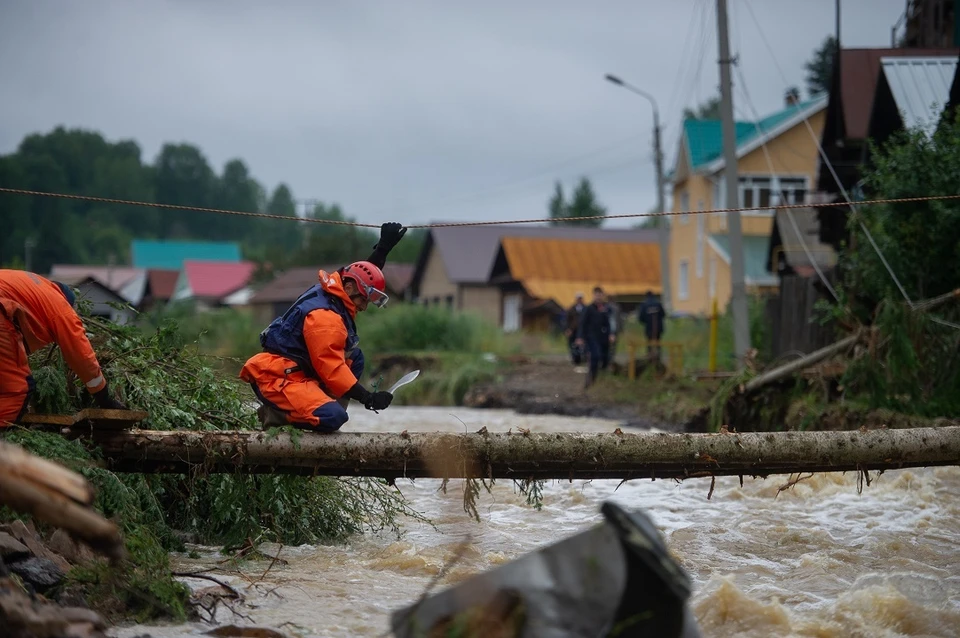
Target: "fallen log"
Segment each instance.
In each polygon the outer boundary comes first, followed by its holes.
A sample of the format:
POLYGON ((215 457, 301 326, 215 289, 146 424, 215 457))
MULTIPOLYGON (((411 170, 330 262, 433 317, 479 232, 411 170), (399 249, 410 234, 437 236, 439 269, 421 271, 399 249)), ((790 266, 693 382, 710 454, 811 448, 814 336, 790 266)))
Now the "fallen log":
POLYGON ((744 387, 744 392, 750 392, 770 383, 784 378, 794 373, 809 367, 854 345, 860 338, 859 332, 841 340, 779 367, 759 375, 746 383, 744 387))
POLYGON ((194 471, 409 478, 614 479, 740 475, 761 476, 802 472, 859 471, 960 464, 960 425, 936 428, 888 429, 848 431, 698 434, 636 433, 490 433, 484 428, 476 433, 379 433, 341 432, 334 434, 304 433, 293 441, 287 432, 271 436, 264 432, 112 431, 96 435, 109 468, 114 471, 144 473, 188 473, 194 471))

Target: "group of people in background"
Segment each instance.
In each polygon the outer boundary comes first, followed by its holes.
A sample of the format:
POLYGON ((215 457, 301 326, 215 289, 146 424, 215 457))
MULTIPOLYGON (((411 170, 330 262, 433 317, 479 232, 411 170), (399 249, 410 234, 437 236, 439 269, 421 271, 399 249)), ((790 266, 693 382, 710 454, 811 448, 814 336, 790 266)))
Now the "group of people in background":
MULTIPOLYGON (((591 304, 585 303, 583 293, 577 293, 575 302, 565 313, 565 332, 572 362, 579 367, 586 360, 588 367, 585 388, 589 388, 596 380, 599 371, 606 370, 613 359, 624 322, 619 304, 608 300, 602 286, 596 286, 593 290, 593 299, 591 304)), ((647 348, 648 356, 659 358, 660 354, 659 343, 664 332, 666 315, 664 308, 651 291, 647 291, 644 300, 637 309, 638 320, 643 326, 648 344, 647 348)))

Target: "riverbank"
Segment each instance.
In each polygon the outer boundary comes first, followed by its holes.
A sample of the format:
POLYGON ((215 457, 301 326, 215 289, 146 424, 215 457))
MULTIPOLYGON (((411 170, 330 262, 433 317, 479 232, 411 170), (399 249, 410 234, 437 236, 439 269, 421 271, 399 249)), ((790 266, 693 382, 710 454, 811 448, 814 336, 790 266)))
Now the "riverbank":
POLYGON ((416 382, 398 391, 394 405, 415 406, 461 406, 475 408, 509 409, 519 414, 549 415, 617 419, 632 427, 652 427, 677 432, 706 405, 717 390, 719 382, 715 380, 695 381, 668 375, 641 374, 633 381, 627 379, 625 365, 615 362, 609 370, 602 373, 590 389, 583 388, 588 373, 586 366, 574 366, 565 355, 475 355, 464 353, 411 353, 386 355, 373 359, 368 381, 385 387, 410 370, 420 369, 421 373, 416 382))
POLYGON ((573 365, 566 356, 557 354, 496 356, 464 353, 415 353, 387 355, 374 360, 369 378, 385 387, 410 370, 421 369, 419 379, 396 394, 396 406, 459 406, 488 409, 508 409, 520 414, 548 415, 615 419, 632 428, 698 432, 714 431, 722 425, 738 431, 815 430, 841 430, 867 428, 935 427, 960 423, 959 419, 946 417, 930 418, 870 406, 841 396, 837 377, 791 377, 748 395, 740 395, 738 378, 700 378, 644 369, 641 363, 635 380, 629 380, 624 362, 614 362, 588 390, 584 388, 588 368, 573 365))

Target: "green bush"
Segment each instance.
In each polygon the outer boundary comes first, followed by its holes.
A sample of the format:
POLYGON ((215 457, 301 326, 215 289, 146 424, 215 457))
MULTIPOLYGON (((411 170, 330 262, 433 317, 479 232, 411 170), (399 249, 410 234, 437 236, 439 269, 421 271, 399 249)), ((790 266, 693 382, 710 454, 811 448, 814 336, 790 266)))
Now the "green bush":
MULTIPOLYGON (((842 280, 837 289, 839 299, 828 314, 842 325, 871 327, 870 346, 861 350, 850 363, 842 380, 847 398, 865 400, 870 408, 886 408, 923 416, 956 416, 960 411, 960 331, 951 325, 960 322, 960 305, 953 300, 928 310, 922 303, 954 290, 960 280, 960 205, 957 200, 932 200, 860 206, 846 221, 853 241, 841 251, 839 264, 842 280), (911 308, 899 286, 918 307, 911 308), (888 271, 888 267, 897 275, 900 287, 888 271)), ((945 119, 932 136, 919 128, 896 133, 881 148, 871 144, 871 166, 864 176, 863 193, 871 199, 896 199, 916 196, 956 195, 956 177, 960 168, 960 111, 951 119, 945 119)))
POLYGON ((357 321, 362 347, 366 352, 405 351, 450 351, 474 353, 503 351, 508 341, 497 326, 475 315, 455 312, 439 307, 428 307, 417 304, 397 304, 383 309, 375 309, 359 314, 357 321))
POLYGON ((181 345, 194 344, 204 354, 243 360, 260 351, 259 333, 267 326, 258 325, 252 313, 246 309, 219 308, 198 312, 193 304, 188 302, 175 302, 140 317, 139 324, 147 333, 156 331, 166 324, 175 326, 175 335, 181 345))

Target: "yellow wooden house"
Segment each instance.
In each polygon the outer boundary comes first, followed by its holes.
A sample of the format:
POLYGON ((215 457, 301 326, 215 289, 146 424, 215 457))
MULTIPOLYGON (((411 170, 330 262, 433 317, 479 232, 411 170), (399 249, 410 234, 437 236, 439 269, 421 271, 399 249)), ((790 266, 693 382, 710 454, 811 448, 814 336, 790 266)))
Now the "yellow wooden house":
MULTIPOLYGON (((686 119, 684 123, 675 167, 671 175, 673 212, 689 213, 670 216, 669 262, 672 294, 671 312, 676 315, 707 315, 716 296, 722 313, 731 296, 729 241, 726 213, 696 214, 696 211, 725 207, 724 165, 720 119, 686 119)), ((766 267, 775 208, 778 203, 803 203, 816 182, 818 162, 817 142, 821 136, 828 98, 825 94, 806 101, 788 100, 786 108, 756 121, 736 121, 735 126, 737 142, 739 206, 753 209, 741 214, 746 284, 749 291, 776 290, 777 278, 766 267)))

